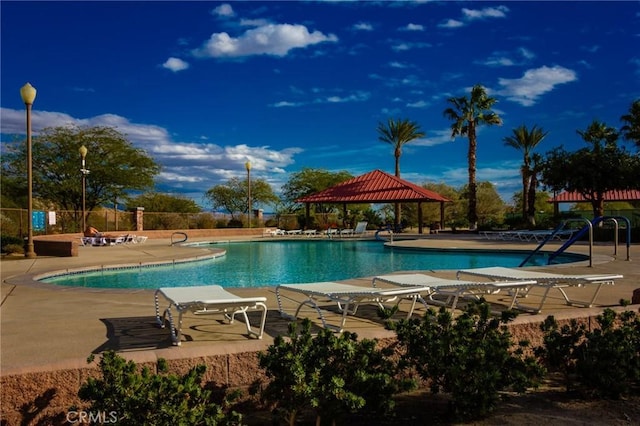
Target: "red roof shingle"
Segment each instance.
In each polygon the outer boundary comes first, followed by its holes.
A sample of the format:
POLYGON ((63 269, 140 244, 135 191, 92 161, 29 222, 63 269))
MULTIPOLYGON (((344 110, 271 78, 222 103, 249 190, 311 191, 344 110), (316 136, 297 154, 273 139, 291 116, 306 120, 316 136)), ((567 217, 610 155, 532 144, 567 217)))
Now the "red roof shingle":
POLYGON ((351 179, 325 190, 297 199, 298 203, 356 203, 409 202, 428 201, 447 202, 452 201, 437 193, 421 187, 380 170, 375 170, 366 174, 351 179))
MULTIPOLYGON (((613 190, 605 192, 604 196, 604 201, 612 202, 615 201, 636 201, 640 200, 640 190, 613 190)), ((550 199, 549 202, 584 202, 588 201, 580 194, 576 192, 564 192, 559 194, 555 197, 550 199)))

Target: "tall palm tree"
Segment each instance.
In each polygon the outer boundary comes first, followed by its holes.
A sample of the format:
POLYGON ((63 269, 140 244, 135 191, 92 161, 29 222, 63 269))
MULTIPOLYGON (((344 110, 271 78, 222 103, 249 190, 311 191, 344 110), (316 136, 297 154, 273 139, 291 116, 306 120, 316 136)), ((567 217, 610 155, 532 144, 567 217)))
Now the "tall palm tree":
POLYGON ((637 148, 640 149, 640 99, 633 102, 629 110, 629 114, 622 115, 621 120, 626 124, 621 127, 621 132, 623 136, 626 140, 634 142, 637 148))
MULTIPOLYGON (((387 124, 379 123, 377 130, 379 134, 379 140, 383 142, 391 144, 394 148, 395 166, 395 176, 400 178, 400 157, 402 154, 402 146, 416 139, 424 137, 425 133, 421 131, 418 124, 407 119, 400 119, 396 120, 389 118, 387 124)), ((401 209, 399 203, 395 203, 395 224, 397 227, 400 223, 401 209)))
POLYGON ((478 220, 477 213, 476 157, 477 145, 477 140, 476 131, 479 125, 502 125, 502 119, 490 109, 496 103, 496 99, 488 96, 485 88, 481 85, 475 85, 471 90, 470 97, 457 97, 449 98, 448 102, 454 106, 444 110, 444 115, 454 122, 451 126, 452 139, 459 135, 468 137, 469 144, 468 151, 469 197, 468 218, 471 229, 476 229, 478 220))
POLYGON ((512 130, 512 135, 503 138, 505 145, 516 149, 522 151, 523 155, 523 163, 521 170, 523 188, 522 199, 522 217, 527 219, 530 224, 535 224, 535 211, 531 211, 529 200, 529 189, 531 185, 530 181, 537 181, 537 177, 532 175, 533 171, 531 167, 531 155, 533 150, 546 136, 549 132, 544 132, 542 128, 538 128, 535 124, 530 131, 524 124, 512 130))

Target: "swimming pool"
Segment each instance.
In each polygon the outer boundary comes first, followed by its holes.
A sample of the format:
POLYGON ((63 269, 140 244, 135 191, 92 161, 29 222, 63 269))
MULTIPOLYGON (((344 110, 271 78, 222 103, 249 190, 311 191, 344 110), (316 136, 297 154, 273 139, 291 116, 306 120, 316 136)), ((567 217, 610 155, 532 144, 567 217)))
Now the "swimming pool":
MULTIPOLYGON (((284 240, 276 241, 212 243, 208 247, 226 249, 227 255, 212 259, 161 266, 111 269, 46 277, 41 281, 60 285, 97 288, 142 288, 153 289, 161 287, 188 286, 208 284, 217 284, 227 287, 256 287, 273 286, 283 283, 294 283, 332 281, 391 273, 396 271, 462 269, 491 266, 517 267, 530 252, 526 251, 494 250, 421 249, 384 246, 380 241, 316 240, 284 240)), ((564 263, 585 260, 584 255, 564 254, 555 259, 553 263, 564 263)), ((533 258, 527 266, 547 265, 545 252, 533 258)))

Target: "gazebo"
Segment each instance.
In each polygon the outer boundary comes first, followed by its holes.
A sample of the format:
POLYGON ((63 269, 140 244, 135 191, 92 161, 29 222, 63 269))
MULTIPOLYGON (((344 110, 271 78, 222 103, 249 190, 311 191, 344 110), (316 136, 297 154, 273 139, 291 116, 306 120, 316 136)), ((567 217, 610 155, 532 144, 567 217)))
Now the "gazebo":
MULTIPOLYGON (((640 189, 635 190, 612 190, 604 193, 604 202, 627 201, 640 201, 640 189)), ((554 214, 558 215, 559 209, 559 203, 572 203, 589 202, 580 193, 574 192, 563 192, 557 195, 556 195, 548 201, 554 205, 554 214)))
POLYGON ((347 204, 382 203, 418 203, 418 211, 419 233, 423 233, 423 222, 421 205, 425 202, 440 202, 440 222, 444 224, 444 203, 452 201, 439 194, 387 173, 380 170, 375 170, 360 176, 355 177, 325 190, 297 199, 296 202, 305 203, 307 219, 310 217, 310 205, 330 203, 335 204, 342 204, 346 215, 347 204))

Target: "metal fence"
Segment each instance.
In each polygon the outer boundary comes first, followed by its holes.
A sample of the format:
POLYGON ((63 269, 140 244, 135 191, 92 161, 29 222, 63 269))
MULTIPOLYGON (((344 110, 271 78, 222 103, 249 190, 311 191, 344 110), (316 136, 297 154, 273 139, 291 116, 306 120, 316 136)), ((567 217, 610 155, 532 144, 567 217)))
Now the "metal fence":
MULTIPOLYGON (((142 230, 205 229, 237 227, 247 227, 247 215, 237 216, 236 220, 229 214, 214 212, 183 213, 151 212, 143 211, 142 230)), ((60 210, 43 211, 34 209, 33 216, 33 235, 40 235, 75 233, 82 232, 82 220, 80 212, 60 210)), ((136 221, 138 211, 125 211, 113 209, 101 209, 87 213, 86 226, 92 226, 102 232, 134 231, 139 230, 136 221)), ((23 237, 27 235, 27 221, 28 213, 26 209, 0 208, 0 229, 3 236, 23 237)), ((252 218, 251 227, 274 226, 275 217, 271 216, 252 218)))

